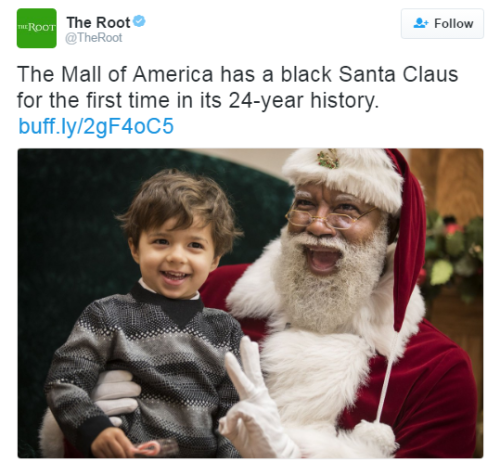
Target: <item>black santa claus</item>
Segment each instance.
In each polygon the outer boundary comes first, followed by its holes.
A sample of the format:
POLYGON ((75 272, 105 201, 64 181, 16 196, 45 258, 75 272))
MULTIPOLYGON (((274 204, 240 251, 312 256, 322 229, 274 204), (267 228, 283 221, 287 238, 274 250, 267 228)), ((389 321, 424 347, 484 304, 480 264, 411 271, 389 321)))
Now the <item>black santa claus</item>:
POLYGON ((241 399, 220 422, 220 432, 230 439, 243 457, 278 458, 362 458, 413 457, 450 458, 471 457, 474 452, 477 394, 469 358, 466 353, 424 319, 424 302, 416 283, 424 255, 426 223, 424 201, 419 183, 411 173, 403 156, 396 150, 368 149, 303 149, 293 153, 283 166, 283 173, 295 189, 295 197, 287 216, 288 224, 254 264, 221 267, 212 273, 200 292, 206 306, 228 310, 241 321, 243 330, 254 340, 261 342, 260 363, 257 344, 244 337, 241 347, 243 370, 230 354, 226 360, 227 368, 241 399), (265 336, 262 320, 266 320, 265 336))

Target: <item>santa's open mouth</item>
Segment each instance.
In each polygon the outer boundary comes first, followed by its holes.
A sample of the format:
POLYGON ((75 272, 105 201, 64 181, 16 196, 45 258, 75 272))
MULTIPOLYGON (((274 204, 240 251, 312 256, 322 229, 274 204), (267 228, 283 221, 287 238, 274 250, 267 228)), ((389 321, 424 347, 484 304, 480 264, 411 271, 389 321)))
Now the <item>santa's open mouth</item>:
POLYGON ((167 284, 177 286, 175 285, 180 285, 185 279, 189 277, 189 274, 179 272, 167 271, 163 271, 159 272, 162 274, 163 279, 167 284))
POLYGON ((330 274, 335 268, 337 263, 342 257, 341 251, 334 249, 317 246, 305 246, 305 252, 309 266, 312 272, 318 274, 330 274))

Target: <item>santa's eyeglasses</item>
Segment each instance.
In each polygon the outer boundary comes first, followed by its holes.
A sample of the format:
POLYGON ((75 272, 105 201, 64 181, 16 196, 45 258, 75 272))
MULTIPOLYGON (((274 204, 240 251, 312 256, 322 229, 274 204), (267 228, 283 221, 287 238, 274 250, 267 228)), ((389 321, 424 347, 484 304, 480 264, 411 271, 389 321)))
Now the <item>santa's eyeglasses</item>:
POLYGON ((289 222, 293 225, 305 228, 311 224, 315 220, 321 220, 330 228, 338 230, 348 230, 350 227, 364 216, 378 208, 374 206, 372 209, 356 217, 353 217, 347 214, 331 213, 324 217, 311 215, 309 212, 295 209, 290 209, 285 216, 289 222))

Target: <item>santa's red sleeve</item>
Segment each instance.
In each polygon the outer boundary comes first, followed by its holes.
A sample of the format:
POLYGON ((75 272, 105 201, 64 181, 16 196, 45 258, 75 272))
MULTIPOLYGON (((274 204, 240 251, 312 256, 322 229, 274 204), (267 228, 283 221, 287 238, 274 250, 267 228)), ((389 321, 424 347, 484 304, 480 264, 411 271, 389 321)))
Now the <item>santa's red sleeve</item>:
POLYGON ((469 358, 463 350, 457 348, 449 352, 441 361, 433 373, 427 380, 429 389, 426 384, 421 384, 422 390, 427 390, 427 394, 422 394, 421 402, 416 409, 398 422, 394 427, 399 449, 396 456, 400 458, 461 458, 472 457, 476 445, 475 433, 477 414, 477 396, 476 387, 469 358))

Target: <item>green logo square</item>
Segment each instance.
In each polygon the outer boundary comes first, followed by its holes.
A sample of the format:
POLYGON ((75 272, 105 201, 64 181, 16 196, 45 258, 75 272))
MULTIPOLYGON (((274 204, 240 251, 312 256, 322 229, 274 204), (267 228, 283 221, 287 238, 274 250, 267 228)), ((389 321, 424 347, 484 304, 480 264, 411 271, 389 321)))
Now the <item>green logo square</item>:
POLYGON ((57 44, 57 13, 55 9, 45 8, 22 8, 17 10, 17 46, 20 48, 55 48, 57 44))

